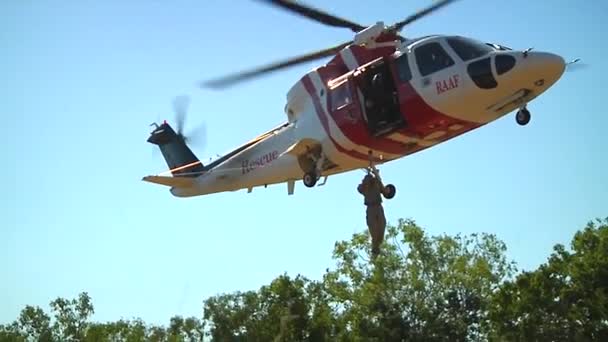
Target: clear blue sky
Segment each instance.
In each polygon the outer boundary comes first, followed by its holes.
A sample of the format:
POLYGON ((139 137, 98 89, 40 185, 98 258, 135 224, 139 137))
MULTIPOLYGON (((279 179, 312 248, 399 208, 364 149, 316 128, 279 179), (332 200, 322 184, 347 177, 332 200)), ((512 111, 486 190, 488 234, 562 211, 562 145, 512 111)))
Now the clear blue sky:
MULTIPOLYGON (((73 297, 85 290, 93 297, 97 320, 140 317, 149 322, 165 324, 173 314, 200 315, 203 298, 219 293, 258 288, 283 272, 317 278, 332 264, 331 253, 334 243, 366 228, 362 200, 355 190, 361 171, 330 178, 325 187, 308 189, 298 182, 295 196, 287 197, 286 185, 189 199, 174 199, 165 188, 140 181, 142 176, 166 170, 161 155, 146 141, 152 120, 173 119, 170 103, 175 94, 191 94, 192 100, 188 128, 205 120, 208 134, 206 149, 194 149, 202 160, 222 153, 284 120, 283 109, 286 91, 314 62, 221 92, 197 89, 196 81, 349 40, 350 30, 327 27, 252 1, 113 1, 4 1, 0 3, 0 93, 3 120, 0 212, 4 218, 0 231, 0 324, 13 320, 25 304, 46 305, 57 296, 73 297)), ((604 1, 509 1, 463 0, 406 28, 404 34, 414 36, 435 33, 460 34, 521 49, 531 47, 560 54, 567 59, 582 58, 590 67, 565 74, 558 84, 528 106, 533 116, 529 126, 518 127, 512 114, 481 129, 421 153, 381 167, 383 178, 398 186, 398 195, 385 206, 389 222, 411 216, 432 234, 492 232, 508 244, 510 257, 527 270, 546 260, 554 243, 568 243, 574 231, 594 217, 608 215, 606 83, 607 78, 605 34, 608 3, 604 1)), ((307 2, 361 23, 395 22, 431 1, 309 1, 307 2)))

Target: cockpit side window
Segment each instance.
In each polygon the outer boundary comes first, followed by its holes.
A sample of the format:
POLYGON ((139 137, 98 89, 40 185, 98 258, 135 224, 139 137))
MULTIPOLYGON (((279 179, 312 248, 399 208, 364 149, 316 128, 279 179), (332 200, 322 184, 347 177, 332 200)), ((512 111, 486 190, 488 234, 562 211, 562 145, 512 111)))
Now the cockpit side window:
POLYGON ((332 110, 336 110, 341 108, 351 103, 352 103, 352 98, 348 82, 343 82, 343 83, 334 88, 330 92, 331 100, 331 104, 332 110))
POLYGON ((449 67, 455 64, 454 61, 442 47, 438 42, 431 42, 416 48, 415 51, 416 62, 421 76, 426 76, 449 67))
POLYGON ((407 82, 411 80, 412 76, 411 70, 409 64, 408 57, 408 53, 404 53, 396 59, 396 67, 399 79, 402 82, 407 82))
POLYGON ((463 61, 468 61, 488 54, 494 50, 488 45, 482 43, 478 43, 474 41, 460 37, 450 37, 445 40, 450 46, 463 61))

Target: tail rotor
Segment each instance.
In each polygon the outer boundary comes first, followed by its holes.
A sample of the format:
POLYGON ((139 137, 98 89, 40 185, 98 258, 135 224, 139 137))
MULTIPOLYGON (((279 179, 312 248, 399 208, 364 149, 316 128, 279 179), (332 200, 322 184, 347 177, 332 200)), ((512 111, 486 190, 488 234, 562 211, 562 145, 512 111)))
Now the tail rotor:
POLYGON ((187 144, 192 145, 199 145, 200 148, 204 148, 206 140, 206 126, 204 122, 202 122, 187 134, 184 134, 184 129, 188 111, 191 102, 189 96, 185 95, 175 96, 173 103, 173 108, 175 116, 176 130, 177 135, 187 144))
POLYGON ((184 134, 184 129, 187 115, 190 104, 190 97, 183 95, 174 98, 172 105, 175 116, 175 131, 166 120, 160 125, 155 123, 151 124, 154 128, 147 141, 158 146, 171 172, 175 176, 180 176, 193 177, 202 173, 205 171, 204 166, 192 151, 188 145, 192 143, 196 143, 200 145, 206 141, 206 127, 204 123, 200 124, 188 134, 184 134))

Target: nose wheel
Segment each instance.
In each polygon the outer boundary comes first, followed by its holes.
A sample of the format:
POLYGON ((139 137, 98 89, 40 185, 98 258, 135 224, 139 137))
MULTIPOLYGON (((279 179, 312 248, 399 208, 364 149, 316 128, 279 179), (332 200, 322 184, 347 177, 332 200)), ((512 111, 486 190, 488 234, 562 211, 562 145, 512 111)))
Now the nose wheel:
POLYGON ((516 113, 516 121, 519 125, 524 126, 528 124, 531 118, 531 115, 529 111, 525 107, 521 109, 516 113))
POLYGON ((303 178, 303 182, 305 186, 310 188, 315 186, 315 185, 317 182, 318 178, 315 172, 308 172, 304 174, 303 178))

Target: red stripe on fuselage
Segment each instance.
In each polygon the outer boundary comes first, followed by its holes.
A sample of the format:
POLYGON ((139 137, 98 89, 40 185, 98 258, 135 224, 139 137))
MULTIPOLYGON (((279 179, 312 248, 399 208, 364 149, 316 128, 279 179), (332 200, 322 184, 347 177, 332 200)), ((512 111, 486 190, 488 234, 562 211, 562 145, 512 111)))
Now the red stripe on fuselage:
MULTIPOLYGON (((312 82, 309 75, 307 75, 302 78, 302 82, 306 90, 309 94, 313 102, 315 108, 315 112, 321 123, 327 135, 333 144, 340 153, 346 154, 351 157, 362 160, 369 160, 368 155, 361 153, 356 151, 348 150, 343 147, 331 136, 330 131, 327 114, 325 112, 312 82)), ((381 161, 380 159, 374 158, 375 161, 381 161)))
MULTIPOLYGON (((402 114, 407 121, 408 126, 404 129, 396 131, 406 136, 420 139, 427 135, 439 130, 443 130, 447 133, 436 140, 441 141, 445 141, 478 127, 482 124, 462 120, 451 117, 440 112, 429 106, 419 94, 415 90, 409 81, 399 85, 400 106, 402 114), (448 127, 457 124, 462 126, 460 129, 454 130, 448 127)), ((330 133, 328 118, 329 114, 326 112, 321 104, 320 99, 309 75, 307 75, 302 80, 304 86, 313 101, 316 113, 326 133, 338 151, 360 160, 368 160, 368 156, 362 153, 355 151, 346 149, 338 143, 330 133)), ((428 148, 428 146, 417 145, 413 146, 408 144, 397 143, 401 146, 400 156, 411 154, 428 148)), ((371 149, 383 151, 377 147, 381 144, 369 145, 362 139, 356 138, 350 140, 354 143, 371 149)), ((346 135, 345 129, 337 125, 341 132, 346 135)), ((394 141, 387 138, 377 140, 390 141, 394 143, 394 141)), ((373 158, 377 161, 382 161, 378 158, 373 158)), ((366 127, 362 123, 360 126, 366 127)))
MULTIPOLYGON (((399 95, 401 115, 406 119, 407 127, 396 132, 411 137, 422 138, 438 130, 444 130, 448 132, 438 140, 444 141, 481 126, 481 124, 457 119, 449 116, 436 110, 426 103, 409 82, 400 82, 393 63, 389 63, 392 75, 395 80, 399 95), (447 128, 457 123, 463 127, 457 130, 447 128)), ((386 153, 409 154, 420 149, 404 151, 399 145, 394 145, 393 139, 381 138, 370 138, 365 123, 359 125, 345 124, 340 125, 337 118, 331 113, 343 134, 354 143, 373 148, 386 153)), ((348 47, 353 57, 359 65, 365 64, 381 56, 389 57, 395 51, 395 47, 379 47, 371 48, 354 45, 348 47)), ((337 75, 331 74, 338 70, 322 68, 318 70, 321 78, 326 84, 337 75)), ((396 40, 398 36, 392 33, 383 33, 375 41, 380 42, 388 42, 396 40)), ((332 61, 333 65, 342 65, 341 57, 338 53, 332 61)), ((358 107, 357 112, 362 111, 358 107)))
POLYGON ((481 124, 455 118, 440 112, 436 110, 426 103, 422 97, 418 94, 409 81, 398 84, 398 88, 400 107, 401 112, 407 122, 407 127, 403 133, 405 135, 418 138, 422 138, 436 131, 447 131, 439 140, 445 141, 454 137, 481 126, 481 124), (463 126, 457 130, 449 129, 449 127, 456 124, 463 126))
MULTIPOLYGON (((425 102, 409 82, 397 83, 400 106, 400 111, 406 122, 407 126, 391 133, 399 133, 406 136, 421 139, 436 131, 445 130, 446 134, 437 139, 443 141, 450 139, 480 126, 478 123, 466 121, 451 117, 435 109, 425 102), (461 125, 459 129, 448 129, 455 124, 461 125)), ((383 137, 372 137, 363 118, 359 116, 359 122, 355 124, 347 123, 336 113, 329 110, 329 114, 342 134, 355 144, 386 154, 406 155, 421 150, 427 147, 413 148, 409 145, 388 138, 389 134, 383 137)), ((321 68, 318 73, 325 84, 332 78, 331 71, 325 68, 321 68)), ((319 100, 316 92, 312 96, 319 100)), ((360 113, 361 109, 357 107, 356 112, 360 113)), ((355 107, 360 105, 356 102, 355 107)))
MULTIPOLYGON (((354 112, 359 113, 357 124, 341 124, 341 119, 338 114, 330 110, 329 111, 332 118, 337 125, 344 136, 357 145, 361 145, 380 152, 380 153, 402 155, 408 152, 408 147, 402 143, 385 137, 372 137, 369 133, 367 125, 363 118, 362 108, 359 103, 355 103, 356 108, 354 112)), ((389 55, 396 49, 393 47, 383 47, 369 48, 356 45, 353 45, 346 48, 351 54, 354 60, 358 66, 365 64, 383 55, 389 55)), ((331 68, 321 68, 317 70, 321 79, 327 84, 334 76, 331 68)), ((378 38, 377 42, 388 42, 397 38, 394 34, 382 35, 378 38)), ((342 57, 338 54, 335 58, 336 65, 342 62, 342 57)), ((398 132, 405 133, 405 129, 393 132, 398 132)))
MULTIPOLYGON (((406 122, 406 127, 391 133, 399 133, 405 136, 420 139, 425 137, 434 132, 445 131, 444 135, 434 140, 438 142, 442 142, 481 126, 481 124, 462 120, 451 117, 432 108, 416 91, 410 82, 400 82, 392 64, 391 73, 396 82, 400 105, 400 111, 406 122), (455 124, 461 125, 459 129, 449 129, 455 124)), ((349 150, 338 144, 330 132, 329 119, 330 116, 342 134, 354 144, 383 153, 404 156, 427 148, 427 146, 405 144, 386 137, 373 137, 369 134, 366 122, 360 115, 356 124, 346 121, 343 114, 335 113, 329 109, 325 110, 318 93, 309 75, 305 75, 302 80, 304 87, 312 98, 316 113, 326 133, 338 151, 357 159, 368 160, 368 156, 357 151, 349 150)), ((327 91, 326 85, 333 79, 349 71, 339 53, 330 62, 317 70, 325 91, 327 91)), ((383 55, 389 55, 395 48, 387 47, 368 49, 357 46, 348 47, 354 59, 359 66, 383 55)), ((362 115, 359 103, 355 103, 357 113, 362 115)), ((390 40, 388 36, 378 40, 390 40)), ((325 100, 327 105, 328 94, 325 100)))
MULTIPOLYGON (((367 125, 362 116, 363 115, 357 115, 357 122, 353 124, 344 122, 344 121, 338 113, 329 110, 330 115, 345 137, 354 143, 380 152, 386 154, 392 154, 401 155, 405 153, 406 149, 402 143, 383 137, 374 137, 370 135, 367 125)), ((331 71, 326 68, 320 68, 318 72, 325 85, 332 78, 331 71)), ((359 113, 361 112, 360 104, 358 100, 350 106, 355 106, 354 112, 359 113)), ((356 92, 356 85, 353 91, 356 92)))

